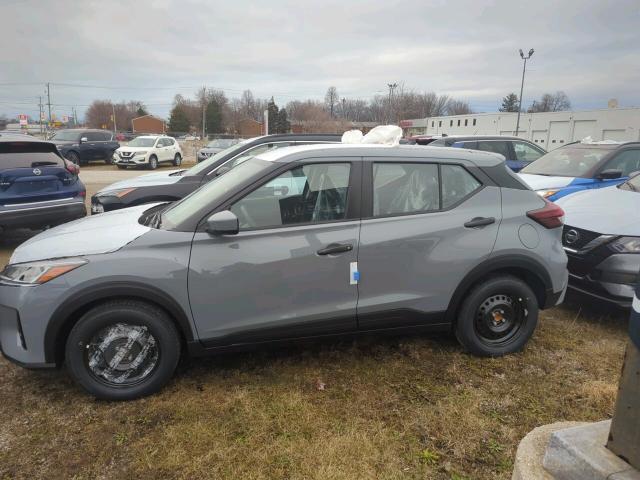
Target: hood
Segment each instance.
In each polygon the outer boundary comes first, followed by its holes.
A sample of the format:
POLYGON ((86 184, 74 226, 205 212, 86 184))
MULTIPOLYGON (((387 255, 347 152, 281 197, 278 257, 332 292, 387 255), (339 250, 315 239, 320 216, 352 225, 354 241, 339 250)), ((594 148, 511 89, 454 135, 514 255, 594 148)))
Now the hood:
POLYGON ((90 216, 47 230, 35 236, 18 246, 11 257, 9 264, 28 262, 57 258, 109 253, 118 250, 147 232, 151 229, 138 223, 138 219, 145 210, 151 208, 153 203, 119 210, 98 215, 90 216))
POLYGON ((178 182, 183 177, 175 173, 183 171, 185 169, 174 169, 176 170, 165 171, 143 175, 129 179, 124 180, 111 184, 96 193, 99 194, 118 189, 129 188, 135 188, 148 186, 167 185, 178 182))
POLYGON ((534 174, 518 173, 519 177, 533 190, 543 190, 560 188, 565 187, 573 183, 576 179, 575 177, 553 176, 538 175, 534 174))
POLYGON ((603 234, 636 236, 640 236, 640 192, 626 191, 613 186, 599 189, 585 190, 559 199, 555 202, 565 211, 565 225, 597 232, 603 234))

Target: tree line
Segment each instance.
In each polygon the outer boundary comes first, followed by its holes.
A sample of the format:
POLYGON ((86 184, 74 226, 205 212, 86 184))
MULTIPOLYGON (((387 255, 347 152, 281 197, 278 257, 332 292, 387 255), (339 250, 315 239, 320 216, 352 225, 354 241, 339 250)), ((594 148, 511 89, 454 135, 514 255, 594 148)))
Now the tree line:
MULTIPOLYGON (((302 131, 322 132, 335 130, 337 124, 348 122, 398 123, 402 119, 421 118, 474 113, 467 101, 431 92, 419 92, 407 89, 401 84, 390 90, 388 95, 379 94, 367 99, 341 97, 335 86, 329 87, 323 101, 313 100, 292 100, 279 108, 273 98, 267 99, 256 98, 251 90, 246 90, 238 97, 228 98, 222 90, 204 87, 195 92, 191 99, 180 94, 174 96, 168 120, 168 130, 172 132, 203 132, 203 119, 206 133, 238 133, 241 122, 249 119, 262 123, 266 109, 271 133, 281 133, 290 131, 292 122, 301 125, 302 131)), ((101 128, 113 128, 113 111, 118 130, 130 130, 132 118, 147 114, 147 107, 141 101, 131 101, 114 104, 106 100, 95 100, 86 111, 85 120, 88 127, 101 128)), ((527 111, 537 112, 566 110, 570 108, 569 99, 563 91, 553 94, 546 94, 532 103, 527 111)), ((516 94, 512 93, 504 97, 500 111, 513 112, 518 110, 519 102, 516 94)))

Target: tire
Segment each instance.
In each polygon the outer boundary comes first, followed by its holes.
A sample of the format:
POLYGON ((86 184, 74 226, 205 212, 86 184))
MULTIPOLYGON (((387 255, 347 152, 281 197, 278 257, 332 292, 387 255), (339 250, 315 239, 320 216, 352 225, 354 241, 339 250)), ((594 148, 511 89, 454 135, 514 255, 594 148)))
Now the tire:
POLYGON ((105 158, 105 164, 109 165, 113 164, 113 160, 112 156, 108 156, 110 157, 105 158))
POLYGON ((80 160, 79 155, 75 152, 72 151, 67 153, 66 158, 73 163, 77 165, 80 165, 80 160))
POLYGON ((181 165, 181 163, 182 159, 180 154, 178 153, 176 153, 173 161, 173 165, 177 167, 181 165))
POLYGON ((66 364, 71 377, 89 393, 99 399, 112 400, 129 400, 153 394, 162 388, 172 377, 180 356, 180 344, 178 330, 165 312, 159 308, 143 302, 127 300, 109 302, 98 306, 85 313, 73 327, 66 341, 66 364), (142 337, 143 341, 130 344, 128 350, 121 348, 129 342, 142 337), (117 362, 112 369, 109 361, 117 362), (125 355, 118 360, 117 355, 125 355), (94 362, 89 365, 89 358, 94 362))
POLYGON ((156 156, 154 155, 152 155, 149 159, 149 169, 154 170, 158 167, 158 160, 156 156))
POLYGON ((535 294, 527 284, 518 278, 510 275, 498 275, 489 277, 483 282, 472 288, 467 294, 459 310, 455 327, 455 333, 458 340, 466 350, 475 355, 494 357, 500 356, 521 350, 531 337, 536 327, 538 319, 538 303, 535 294))
POLYGON ((117 168, 123 170, 125 170, 127 167, 124 165, 117 165, 117 168))

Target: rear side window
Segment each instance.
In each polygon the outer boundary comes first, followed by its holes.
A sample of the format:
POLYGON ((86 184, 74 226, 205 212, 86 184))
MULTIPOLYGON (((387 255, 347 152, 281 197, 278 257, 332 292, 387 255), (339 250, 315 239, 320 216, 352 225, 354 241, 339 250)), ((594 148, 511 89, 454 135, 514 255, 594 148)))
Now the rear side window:
POLYGON ((38 145, 4 143, 0 143, 0 170, 19 168, 35 168, 39 166, 64 166, 63 160, 55 153, 48 151, 41 151, 45 148, 39 148, 38 145))
POLYGON ((442 196, 442 208, 445 209, 463 200, 481 187, 480 182, 461 166, 457 165, 441 165, 442 196))
POLYGON ((103 142, 104 141, 111 141, 112 139, 112 134, 109 132, 101 132, 103 142))
POLYGON ((373 216, 383 216, 435 211, 440 209, 439 196, 438 165, 422 163, 375 163, 373 167, 373 216))
POLYGON ((515 155, 517 160, 529 163, 536 160, 543 155, 543 152, 532 146, 526 143, 517 141, 513 143, 515 155))
POLYGON ((496 153, 503 155, 505 159, 509 159, 510 157, 508 146, 507 142, 503 141, 478 141, 477 149, 481 151, 496 153))

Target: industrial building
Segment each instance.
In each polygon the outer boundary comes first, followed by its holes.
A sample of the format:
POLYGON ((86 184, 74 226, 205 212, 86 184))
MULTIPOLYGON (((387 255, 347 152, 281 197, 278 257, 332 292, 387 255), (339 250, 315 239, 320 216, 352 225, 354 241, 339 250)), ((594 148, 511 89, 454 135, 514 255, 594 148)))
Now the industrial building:
MULTIPOLYGON (((640 140, 640 108, 610 108, 597 110, 530 113, 521 113, 518 136, 531 141, 548 150, 553 149, 573 141, 577 141, 589 136, 594 140, 636 141, 640 140)), ((516 135, 517 112, 497 112, 435 117, 420 119, 404 120, 400 122, 406 136, 419 135, 516 135)))

